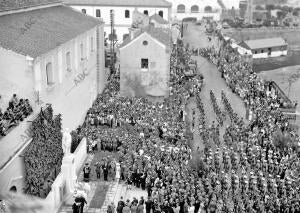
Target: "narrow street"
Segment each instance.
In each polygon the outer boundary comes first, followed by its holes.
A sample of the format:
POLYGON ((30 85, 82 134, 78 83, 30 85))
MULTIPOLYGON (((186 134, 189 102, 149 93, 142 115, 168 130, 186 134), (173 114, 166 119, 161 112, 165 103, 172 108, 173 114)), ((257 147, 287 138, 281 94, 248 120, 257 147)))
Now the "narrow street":
MULTIPOLYGON (((207 124, 211 125, 213 121, 216 121, 216 115, 213 110, 210 98, 210 90, 213 91, 217 99, 219 106, 223 111, 223 105, 221 102, 221 91, 224 91, 232 106, 235 112, 241 117, 245 118, 245 108, 242 100, 238 96, 234 94, 231 90, 226 84, 225 80, 221 78, 221 74, 218 70, 216 66, 201 56, 193 56, 194 59, 197 60, 198 66, 198 72, 204 76, 204 85, 201 91, 200 96, 204 106, 205 116, 207 120, 207 124)), ((184 42, 185 44, 189 43, 190 47, 198 48, 207 47, 212 45, 217 46, 219 42, 214 38, 210 43, 208 41, 204 26, 196 25, 192 23, 189 23, 187 30, 184 35, 184 42)), ((204 147, 199 135, 198 129, 199 128, 195 128, 194 137, 194 144, 191 146, 194 153, 199 145, 201 151, 204 147)), ((193 98, 188 105, 187 110, 188 115, 188 119, 192 119, 191 113, 193 108, 196 108, 196 104, 193 98)), ((220 138, 222 141, 223 134, 227 125, 229 121, 228 116, 224 126, 220 130, 220 138)), ((196 116, 199 113, 197 109, 196 116)), ((198 123, 194 124, 197 127, 198 123)))

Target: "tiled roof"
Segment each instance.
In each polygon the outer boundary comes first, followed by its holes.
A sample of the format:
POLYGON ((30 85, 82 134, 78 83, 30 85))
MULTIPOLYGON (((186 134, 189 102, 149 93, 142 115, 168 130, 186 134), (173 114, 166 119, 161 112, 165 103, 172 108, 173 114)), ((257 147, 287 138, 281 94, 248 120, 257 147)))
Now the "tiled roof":
POLYGON ((70 5, 88 5, 107 6, 125 6, 144 7, 171 7, 172 5, 171 3, 165 0, 64 0, 64 3, 70 5))
POLYGON ((159 15, 157 14, 155 14, 151 16, 150 19, 151 20, 153 20, 160 24, 168 24, 168 21, 164 19, 159 15))
POLYGON ((134 38, 131 39, 130 36, 126 39, 123 42, 120 46, 120 48, 123 47, 132 42, 143 33, 147 33, 152 37, 168 47, 171 45, 171 34, 170 30, 166 29, 156 28, 150 26, 146 28, 141 30, 137 33, 135 34, 134 38))
POLYGON ((280 46, 287 45, 286 41, 282 38, 280 37, 276 37, 274 38, 259 39, 255 40, 249 40, 241 42, 241 44, 240 45, 247 48, 248 49, 258 49, 263 48, 276 47, 280 46))
POLYGON ((90 17, 86 15, 76 11, 69 7, 60 5, 62 6, 57 6, 40 9, 24 12, 0 16, 0 46, 6 49, 8 49, 23 55, 28 55, 34 58, 42 54, 46 53, 60 45, 91 29, 97 25, 101 24, 101 22, 95 18, 90 17))
POLYGON ((23 9, 36 6, 40 6, 49 4, 61 2, 61 0, 0 0, 0 12, 14 10, 23 9))

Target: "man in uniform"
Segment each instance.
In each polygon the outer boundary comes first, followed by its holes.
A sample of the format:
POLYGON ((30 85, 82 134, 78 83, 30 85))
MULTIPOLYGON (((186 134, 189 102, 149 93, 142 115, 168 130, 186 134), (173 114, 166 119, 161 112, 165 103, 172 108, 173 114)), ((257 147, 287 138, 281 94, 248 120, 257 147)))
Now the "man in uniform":
POLYGON ((86 163, 83 169, 83 174, 84 172, 83 177, 84 175, 84 180, 85 182, 89 182, 91 169, 88 163, 86 163))

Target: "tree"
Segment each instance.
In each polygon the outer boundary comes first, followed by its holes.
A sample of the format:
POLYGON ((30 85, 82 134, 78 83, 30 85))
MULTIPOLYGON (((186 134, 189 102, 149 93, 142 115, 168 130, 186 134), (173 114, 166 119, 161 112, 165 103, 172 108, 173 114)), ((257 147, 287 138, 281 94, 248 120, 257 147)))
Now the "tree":
POLYGON ((294 11, 292 13, 293 16, 299 16, 299 10, 295 10, 294 8, 294 11))
POLYGON ((276 16, 277 14, 277 18, 281 20, 282 19, 286 16, 287 13, 283 11, 277 11, 276 16))
POLYGON ((265 6, 266 10, 274 10, 275 8, 276 7, 272 4, 268 4, 265 6))
POLYGON ((264 8, 260 5, 256 5, 255 9, 258 10, 264 10, 264 8))

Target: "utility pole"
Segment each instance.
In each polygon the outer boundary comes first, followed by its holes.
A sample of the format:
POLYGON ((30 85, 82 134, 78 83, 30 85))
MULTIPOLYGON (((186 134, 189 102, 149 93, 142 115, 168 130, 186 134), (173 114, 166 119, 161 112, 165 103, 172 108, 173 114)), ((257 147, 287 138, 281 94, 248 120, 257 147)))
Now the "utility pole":
POLYGON ((182 19, 181 26, 181 38, 183 38, 184 28, 183 21, 182 19))
POLYGON ((111 30, 110 43, 111 41, 110 46, 110 51, 111 53, 110 58, 111 62, 110 67, 110 74, 113 74, 115 70, 114 63, 115 59, 114 58, 115 55, 114 50, 114 43, 115 45, 114 40, 115 33, 114 26, 114 10, 110 10, 110 16, 111 30))

